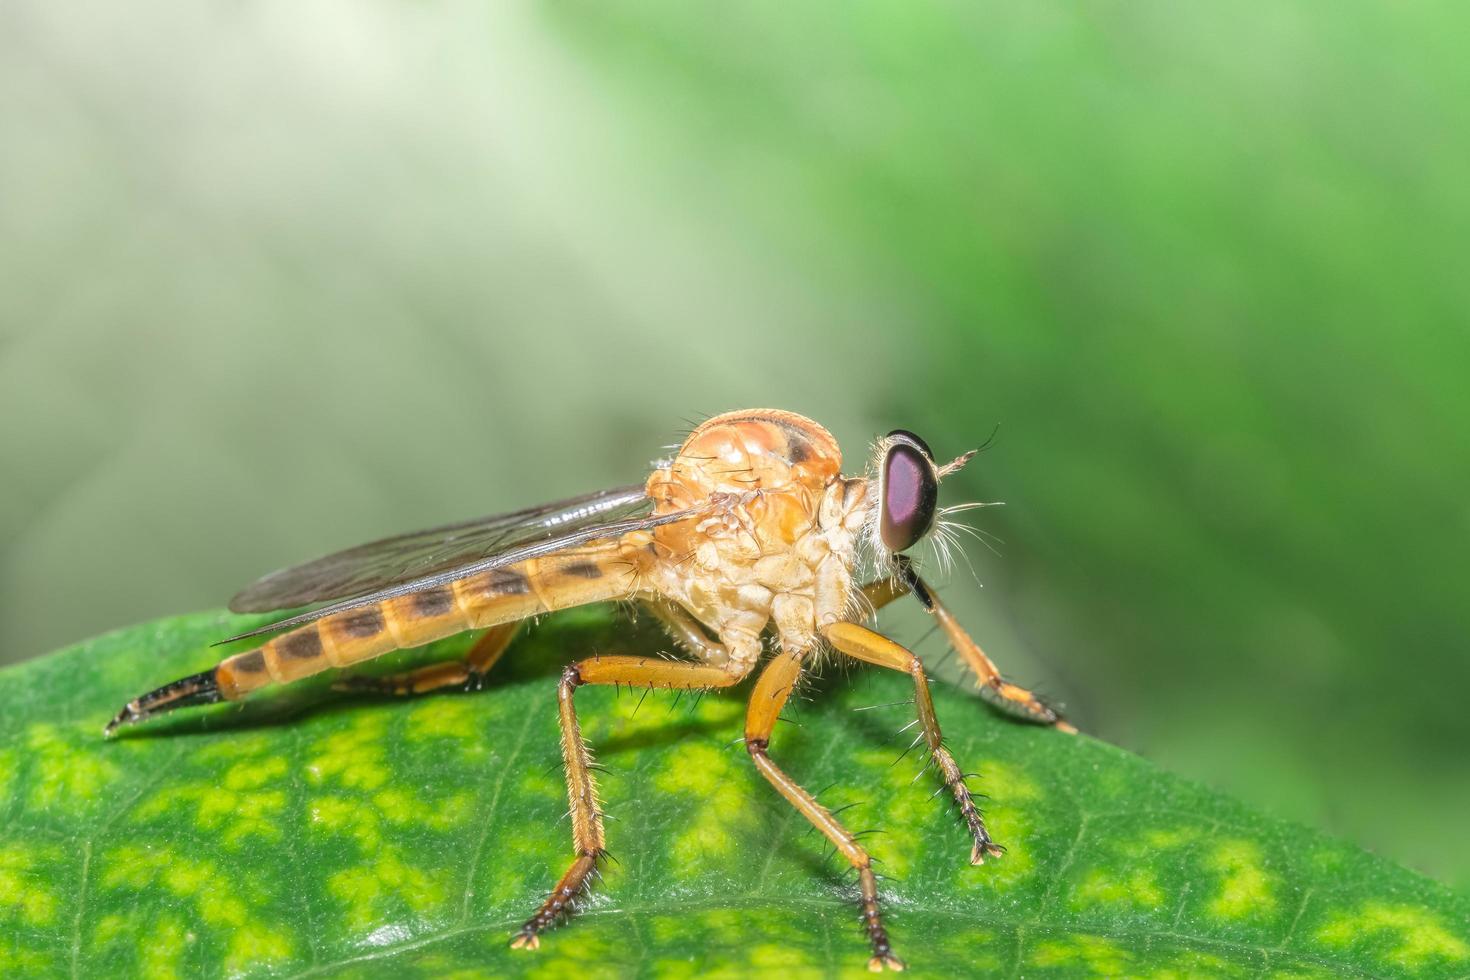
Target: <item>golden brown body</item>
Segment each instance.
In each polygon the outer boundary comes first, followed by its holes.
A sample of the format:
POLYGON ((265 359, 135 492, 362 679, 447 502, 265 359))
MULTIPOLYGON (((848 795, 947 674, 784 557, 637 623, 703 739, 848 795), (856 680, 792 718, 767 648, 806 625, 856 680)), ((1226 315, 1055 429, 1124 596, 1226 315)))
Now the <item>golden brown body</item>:
POLYGON ((827 430, 790 413, 765 412, 716 417, 695 430, 670 467, 650 476, 647 491, 661 513, 683 510, 711 500, 719 501, 705 520, 672 525, 470 576, 440 587, 331 616, 276 636, 257 648, 225 659, 217 670, 222 698, 233 701, 271 684, 289 683, 325 670, 352 666, 400 649, 417 647, 457 633, 522 620, 547 612, 611 599, 664 598, 688 610, 729 652, 720 666, 743 678, 759 661, 762 633, 773 620, 783 649, 809 649, 818 641, 818 630, 844 617, 850 604, 856 536, 865 518, 865 480, 842 480, 840 451, 827 430))
POLYGON ((891 601, 912 592, 934 617, 992 701, 1029 720, 1071 729, 1031 693, 1006 681, 901 554, 932 527, 938 478, 961 467, 968 456, 938 467, 919 438, 898 430, 879 442, 874 473, 844 478, 840 448, 827 430, 798 414, 766 409, 719 415, 695 429, 672 459, 649 475, 645 490, 655 515, 635 529, 599 538, 597 526, 574 546, 422 586, 377 602, 364 601, 289 630, 202 673, 151 692, 127 705, 107 730, 183 705, 241 698, 272 683, 285 683, 469 630, 489 630, 463 663, 442 664, 387 678, 351 678, 347 687, 410 694, 448 685, 474 686, 505 649, 518 622, 543 613, 605 600, 633 600, 645 604, 694 660, 601 655, 574 663, 564 671, 557 696, 576 858, 548 898, 517 934, 514 945, 535 948, 541 933, 567 914, 606 852, 603 824, 591 763, 573 705, 575 689, 585 684, 620 684, 653 688, 706 689, 733 686, 758 667, 769 631, 778 649, 756 684, 747 716, 745 742, 756 768, 828 839, 859 873, 861 916, 873 950, 870 969, 901 968, 881 922, 877 885, 867 853, 829 811, 772 761, 766 748, 777 716, 815 652, 826 649, 912 676, 923 739, 970 832, 972 864, 1001 853, 989 836, 960 768, 943 745, 922 665, 909 650, 856 622, 891 601), (859 589, 853 577, 863 552, 888 574, 859 589))
POLYGON ((545 612, 627 596, 637 576, 637 564, 647 545, 632 538, 571 553, 535 559, 458 580, 435 590, 391 599, 370 606, 330 616, 275 637, 254 650, 229 657, 216 668, 220 691, 225 700, 235 700, 273 683, 287 683, 333 668, 352 666, 396 650, 416 647, 459 633, 523 620, 545 612))

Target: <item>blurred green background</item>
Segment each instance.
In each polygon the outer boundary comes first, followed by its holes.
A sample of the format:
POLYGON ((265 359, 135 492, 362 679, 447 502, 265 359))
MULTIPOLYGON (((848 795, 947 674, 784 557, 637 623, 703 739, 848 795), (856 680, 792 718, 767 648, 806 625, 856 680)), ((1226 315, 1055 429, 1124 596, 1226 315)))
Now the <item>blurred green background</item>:
MULTIPOLYGON (((1461 886, 1470 885, 1467 546, 1470 186, 1470 76, 1462 48, 1470 7, 1429 3, 1000 3, 625 4, 158 3, 61 5, 11 0, 0 11, 0 662, 16 661, 115 626, 211 606, 265 570, 379 535, 635 479, 692 418, 765 404, 807 412, 834 429, 856 469, 872 436, 901 425, 954 454, 1001 427, 997 443, 947 489, 948 499, 1005 499, 974 519, 1005 542, 954 573, 947 592, 998 662, 1065 701, 1084 728, 1278 813, 1325 827, 1461 886)), ((896 623, 902 639, 923 635, 913 615, 896 623)))

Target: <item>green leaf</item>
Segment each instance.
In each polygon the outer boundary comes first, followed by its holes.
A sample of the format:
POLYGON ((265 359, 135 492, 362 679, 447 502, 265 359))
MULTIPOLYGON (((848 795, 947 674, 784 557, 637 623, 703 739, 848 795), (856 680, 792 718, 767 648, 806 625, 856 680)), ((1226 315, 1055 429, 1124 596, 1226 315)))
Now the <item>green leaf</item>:
MULTIPOLYGON (((217 661, 209 642, 259 620, 217 614, 192 615, 122 631, 1 673, 0 810, 0 972, 7 976, 374 976, 616 973, 700 977, 767 967, 795 974, 863 973, 868 953, 857 924, 852 881, 815 833, 755 774, 739 744, 744 706, 738 694, 698 699, 587 687, 577 695, 586 733, 608 771, 601 780, 615 862, 584 913, 532 953, 507 949, 508 935, 532 911, 571 858, 554 707, 555 671, 571 657, 600 650, 658 649, 663 641, 596 608, 556 617, 519 639, 485 691, 388 702, 348 698, 311 681, 249 704, 180 712, 105 742, 100 727, 126 698, 217 661)), ((895 949, 920 973, 1046 976, 1452 976, 1470 972, 1470 899, 1372 855, 1261 815, 1106 744, 1003 720, 968 694, 941 686, 935 699, 949 741, 960 763, 979 770, 993 834, 1010 849, 1003 859, 972 868, 967 837, 914 754, 895 764, 912 711, 906 678, 875 669, 828 669, 777 730, 772 756, 833 808, 851 828, 885 831, 865 839, 888 876, 884 893, 895 949)), ((459 652, 468 638, 456 638, 429 655, 459 652)))

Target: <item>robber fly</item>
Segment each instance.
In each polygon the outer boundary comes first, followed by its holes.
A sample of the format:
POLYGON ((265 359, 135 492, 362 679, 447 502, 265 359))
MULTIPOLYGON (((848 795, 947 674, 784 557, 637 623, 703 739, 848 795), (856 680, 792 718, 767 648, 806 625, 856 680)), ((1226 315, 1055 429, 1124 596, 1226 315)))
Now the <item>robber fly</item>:
POLYGON ((447 687, 476 689, 509 644, 518 623, 544 613, 594 602, 629 599, 646 607, 680 645, 687 659, 596 655, 565 667, 557 691, 575 858, 552 892, 511 939, 516 948, 536 949, 542 933, 568 915, 607 853, 590 752, 582 737, 572 695, 587 683, 695 691, 732 686, 757 669, 766 631, 774 632, 774 649, 750 696, 743 742, 757 770, 857 869, 861 921, 872 949, 869 969, 903 969, 884 928, 870 856, 834 816, 772 760, 767 748, 775 720, 804 670, 826 649, 911 676, 923 740, 970 833, 972 865, 1003 850, 991 838, 961 769, 944 746, 922 664, 911 651, 861 623, 892 600, 911 593, 934 618, 994 704, 1021 718, 1075 732, 1051 706, 1003 677, 916 571, 906 554, 936 526, 939 480, 965 466, 973 451, 941 465, 921 438, 899 429, 877 441, 865 476, 844 477, 839 446, 825 427, 791 412, 762 409, 723 414, 698 425, 672 458, 658 462, 646 481, 547 505, 381 540, 267 575, 230 601, 237 613, 324 605, 230 639, 268 636, 258 647, 131 700, 106 727, 106 733, 175 708, 243 698, 254 691, 470 630, 487 630, 465 658, 382 678, 348 677, 339 688, 409 695, 447 687), (867 585, 853 580, 861 567, 876 570, 867 585))

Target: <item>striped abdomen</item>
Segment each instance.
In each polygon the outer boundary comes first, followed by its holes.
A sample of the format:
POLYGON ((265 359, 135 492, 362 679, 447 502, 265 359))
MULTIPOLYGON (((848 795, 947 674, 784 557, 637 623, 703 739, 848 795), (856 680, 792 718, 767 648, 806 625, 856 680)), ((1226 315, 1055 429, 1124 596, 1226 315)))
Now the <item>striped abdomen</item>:
POLYGON ((631 535, 624 539, 530 560, 464 578, 440 587, 329 616, 273 638, 259 648, 227 658, 216 669, 215 678, 221 697, 231 701, 272 683, 287 683, 332 668, 350 666, 399 649, 415 647, 468 630, 484 628, 572 606, 625 597, 637 589, 639 562, 646 554, 646 535, 631 535))

